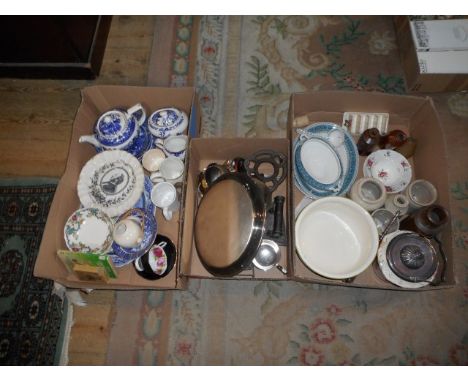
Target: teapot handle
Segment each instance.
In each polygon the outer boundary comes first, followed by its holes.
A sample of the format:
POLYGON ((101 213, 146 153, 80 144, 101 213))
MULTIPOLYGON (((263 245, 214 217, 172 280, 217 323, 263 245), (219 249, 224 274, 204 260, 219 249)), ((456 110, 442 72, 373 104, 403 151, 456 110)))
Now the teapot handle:
POLYGON ((139 103, 129 108, 127 111, 128 114, 133 115, 137 118, 138 125, 140 126, 145 122, 146 118, 146 112, 143 106, 139 103), (141 114, 140 118, 137 117, 136 113, 137 113, 140 112, 141 114))

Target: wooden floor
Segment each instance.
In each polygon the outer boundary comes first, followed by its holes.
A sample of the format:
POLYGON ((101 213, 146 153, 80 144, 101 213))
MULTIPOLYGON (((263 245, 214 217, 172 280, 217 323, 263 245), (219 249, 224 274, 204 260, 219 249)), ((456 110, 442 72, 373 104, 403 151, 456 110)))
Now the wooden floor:
MULTIPOLYGON (((80 102, 80 88, 94 84, 145 85, 147 80, 148 65, 152 44, 155 20, 153 16, 114 16, 111 27, 100 76, 96 81, 60 80, 34 80, 0 79, 0 176, 43 176, 60 177, 65 168, 73 120, 80 102)), ((113 315, 114 291, 94 291, 85 297, 89 305, 84 308, 74 307, 74 320, 69 347, 69 365, 104 365, 109 333, 113 315)))
POLYGON ((96 81, 76 80, 42 80, 0 79, 0 176, 61 176, 64 170, 73 120, 80 102, 80 88, 94 84, 146 85, 148 65, 154 30, 154 16, 114 16, 112 22, 100 76, 96 81))

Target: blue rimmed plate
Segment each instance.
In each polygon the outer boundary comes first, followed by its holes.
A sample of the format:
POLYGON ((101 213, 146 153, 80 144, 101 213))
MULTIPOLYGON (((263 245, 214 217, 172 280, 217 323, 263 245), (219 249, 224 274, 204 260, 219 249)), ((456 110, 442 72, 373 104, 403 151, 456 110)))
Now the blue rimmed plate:
POLYGON ((314 137, 303 140, 300 140, 295 151, 295 169, 299 177, 307 184, 313 188, 321 190, 339 191, 341 187, 343 168, 339 157, 334 147, 324 139, 314 137))
POLYGON ((302 193, 308 197, 316 199, 328 196, 341 196, 349 191, 357 176, 358 171, 359 157, 357 147, 351 135, 339 126, 330 122, 314 123, 303 130, 303 134, 309 139, 315 138, 328 141, 331 132, 335 130, 340 130, 343 134, 344 139, 342 144, 333 147, 341 163, 342 170, 339 179, 333 183, 340 186, 337 188, 329 187, 329 185, 323 185, 319 182, 311 182, 307 176, 304 176, 304 165, 301 158, 301 149, 304 143, 300 136, 295 139, 293 147, 293 165, 295 184, 302 193))

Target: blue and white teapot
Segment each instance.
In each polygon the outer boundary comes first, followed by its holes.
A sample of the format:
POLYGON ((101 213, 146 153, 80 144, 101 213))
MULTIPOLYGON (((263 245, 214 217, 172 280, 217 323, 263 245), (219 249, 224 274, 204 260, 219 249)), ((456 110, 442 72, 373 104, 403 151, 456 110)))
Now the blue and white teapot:
POLYGON ((151 114, 151 115, 148 119, 148 128, 150 132, 155 138, 155 140, 161 140, 173 135, 180 135, 185 132, 188 126, 188 117, 185 112, 174 107, 170 107, 157 110, 151 114))
POLYGON ((105 150, 111 150, 120 149, 128 152, 140 159, 145 151, 151 147, 152 139, 145 125, 146 115, 145 110, 141 104, 136 104, 127 110, 117 109, 113 109, 102 114, 97 121, 94 127, 94 134, 81 136, 79 140, 80 144, 84 142, 92 144, 98 152, 105 150))

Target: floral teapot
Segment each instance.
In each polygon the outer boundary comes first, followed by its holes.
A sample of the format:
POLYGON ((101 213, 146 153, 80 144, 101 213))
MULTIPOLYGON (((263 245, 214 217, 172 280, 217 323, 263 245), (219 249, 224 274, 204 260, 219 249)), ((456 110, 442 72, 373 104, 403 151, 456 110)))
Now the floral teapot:
POLYGON ((119 109, 113 109, 102 114, 97 121, 94 127, 94 134, 81 136, 79 140, 80 144, 84 142, 92 144, 98 152, 105 150, 121 149, 128 152, 140 159, 145 151, 150 148, 152 141, 151 136, 145 126, 146 114, 145 110, 141 104, 136 104, 127 110, 119 109))

